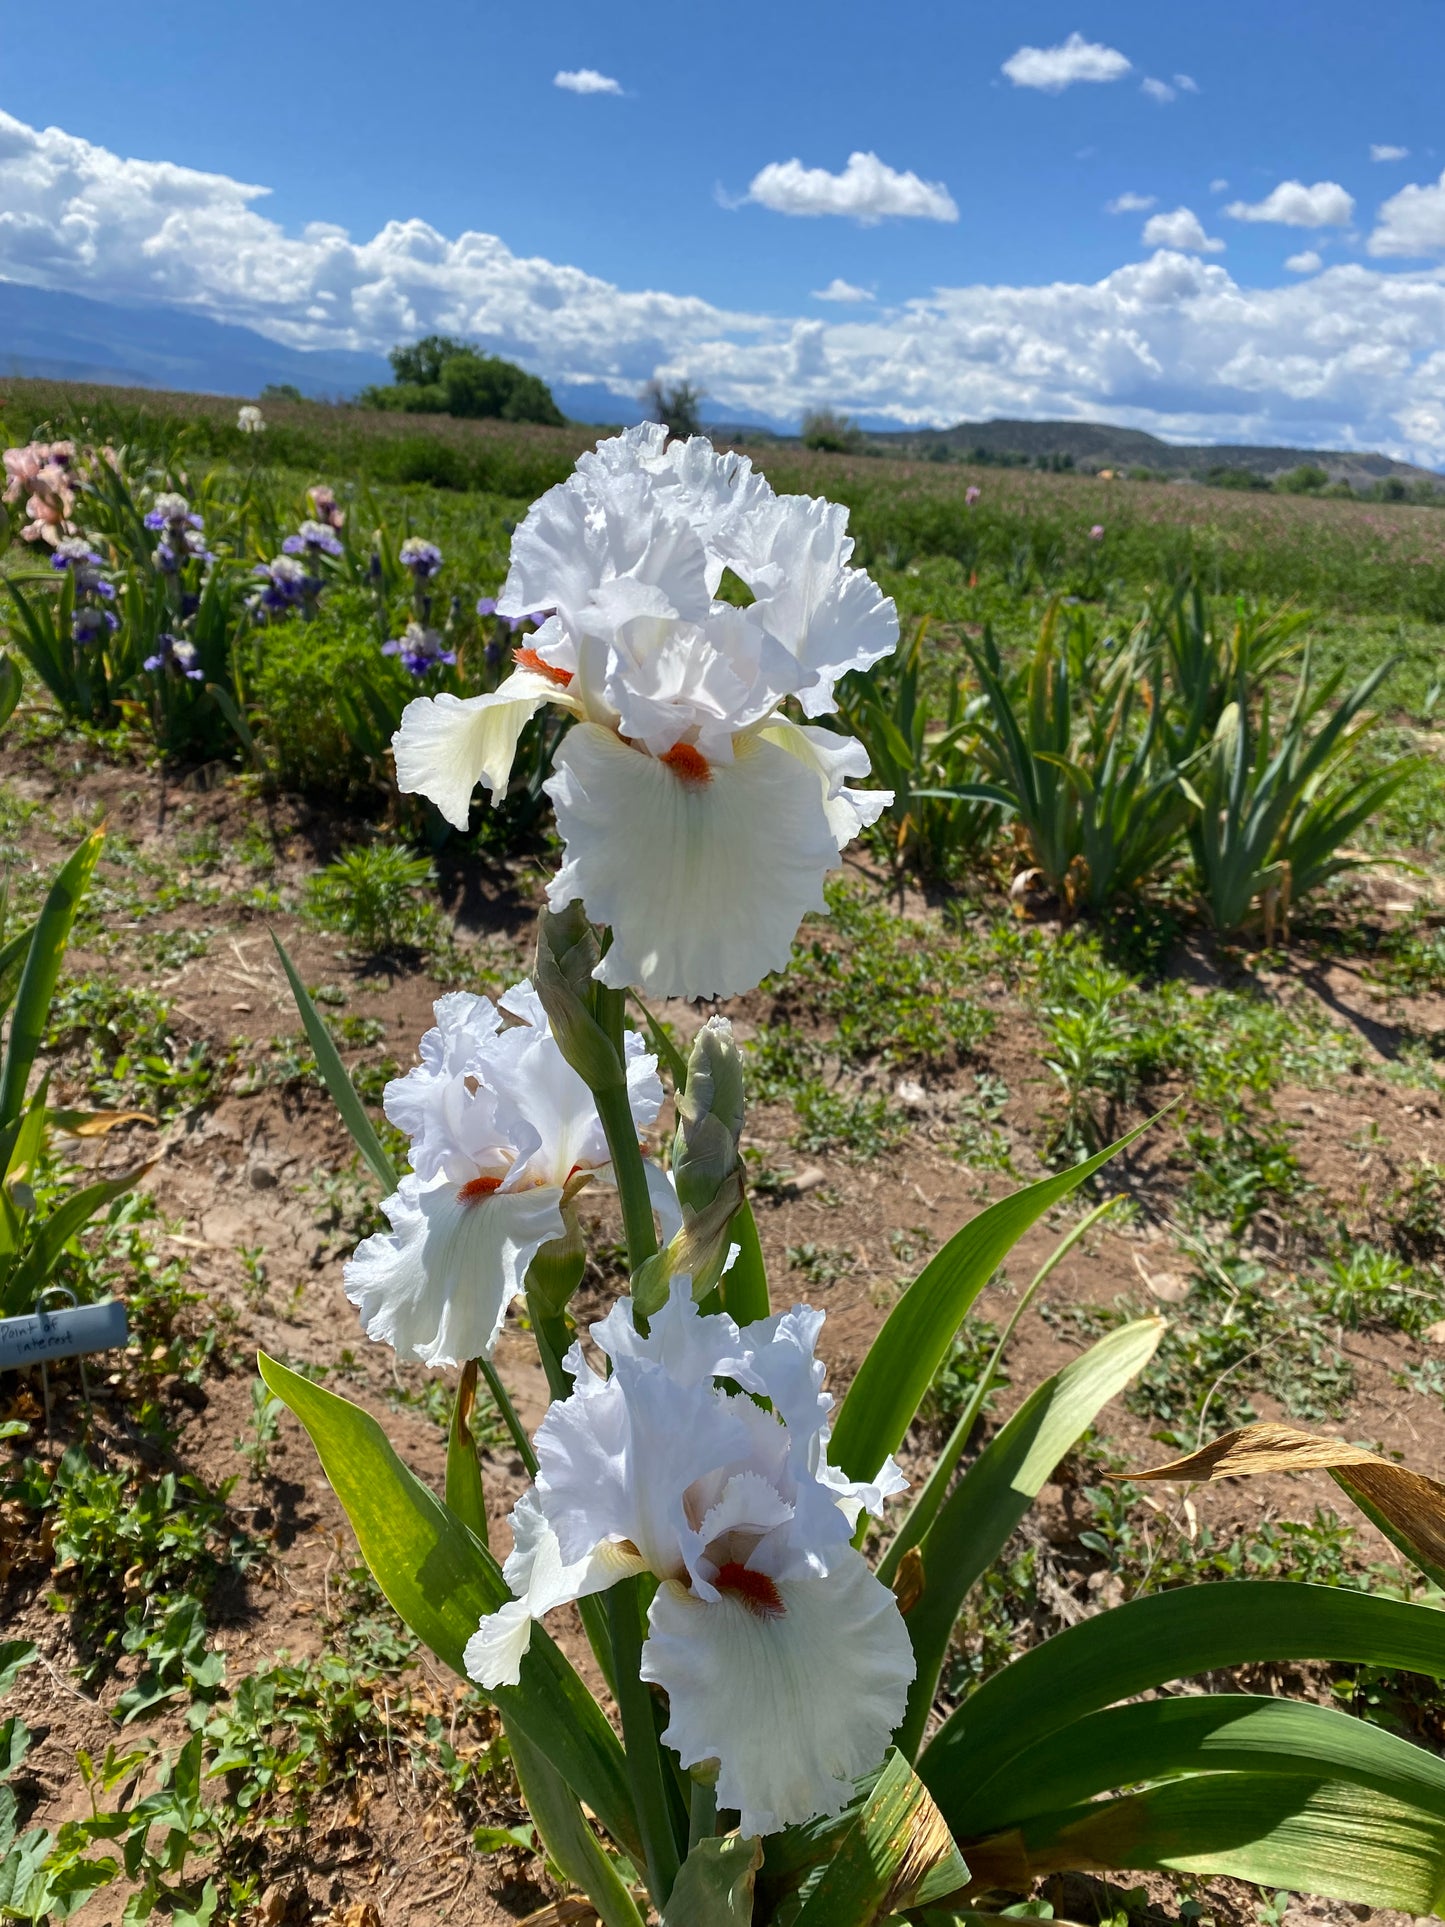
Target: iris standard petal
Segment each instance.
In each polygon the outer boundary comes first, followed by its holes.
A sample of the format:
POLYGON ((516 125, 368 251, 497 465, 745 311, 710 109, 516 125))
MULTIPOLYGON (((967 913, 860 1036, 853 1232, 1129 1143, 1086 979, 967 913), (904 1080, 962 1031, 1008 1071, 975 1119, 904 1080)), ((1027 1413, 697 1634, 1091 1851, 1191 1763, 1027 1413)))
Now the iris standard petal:
POLYGON ((816 717, 834 709, 834 683, 848 670, 866 668, 895 650, 899 633, 896 607, 863 570, 848 565, 854 544, 846 532, 848 508, 821 498, 791 495, 760 502, 729 525, 728 534, 734 547, 733 567, 754 592, 753 614, 787 647, 815 680, 798 697, 805 714, 816 717))

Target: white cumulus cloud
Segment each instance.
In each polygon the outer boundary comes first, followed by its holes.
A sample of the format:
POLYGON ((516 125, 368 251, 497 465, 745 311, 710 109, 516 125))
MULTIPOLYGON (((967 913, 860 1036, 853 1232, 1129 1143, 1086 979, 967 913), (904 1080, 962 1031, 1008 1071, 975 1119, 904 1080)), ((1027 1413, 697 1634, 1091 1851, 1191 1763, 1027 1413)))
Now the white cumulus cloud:
POLYGON ((1297 274, 1314 274, 1323 267, 1322 256, 1315 250, 1310 249, 1299 252, 1288 257, 1285 262, 1286 269, 1297 274))
POLYGON ((1105 212, 1115 215, 1136 212, 1146 212, 1157 206, 1157 196, 1141 194, 1131 190, 1126 190, 1105 205, 1105 212))
POLYGON ((1379 163, 1395 162, 1408 158, 1410 149, 1402 146, 1387 144, 1371 144, 1369 152, 1371 161, 1379 163))
POLYGON ((1224 211, 1229 217, 1246 222, 1268 222, 1304 228, 1348 225, 1354 214, 1354 199, 1339 183, 1322 181, 1308 186, 1296 179, 1280 183, 1264 200, 1257 203, 1233 202, 1224 211))
POLYGON ((1132 71, 1132 63, 1122 52, 1102 44, 1089 42, 1076 30, 1063 43, 1045 48, 1023 45, 1002 66, 1001 72, 1016 86, 1057 94, 1077 82, 1114 82, 1132 71))
POLYGON ((1173 77, 1174 85, 1179 91, 1197 95, 1200 91, 1198 83, 1192 76, 1182 73, 1176 73, 1173 77))
POLYGON ((1382 204, 1377 217, 1378 224, 1369 239, 1368 250, 1374 256, 1422 256, 1445 251, 1445 171, 1437 183, 1408 185, 1382 204))
POLYGON ((1220 239, 1208 236, 1202 224, 1192 210, 1182 206, 1170 212, 1155 213, 1145 224, 1141 238, 1145 246, 1176 249, 1194 253, 1202 252, 1213 253, 1223 252, 1226 244, 1220 239))
POLYGON ((1210 181, 1209 190, 1210 194, 1219 194, 1227 191, 1230 184, 1226 178, 1217 177, 1210 181))
POLYGON ((871 152, 853 152, 842 172, 834 174, 823 168, 806 168, 799 159, 765 165, 752 179, 745 199, 780 213, 795 216, 845 216, 869 226, 889 217, 926 219, 943 222, 958 221, 958 208, 944 184, 925 181, 912 171, 896 171, 871 152))
POLYGON ((1176 89, 1168 83, 1154 77, 1146 77, 1141 84, 1141 92, 1159 104, 1166 104, 1176 99, 1176 89))
POLYGON ((1002 416, 1119 422, 1175 438, 1383 449, 1410 459, 1445 465, 1445 266, 1392 268, 1353 261, 1277 288, 1240 284, 1219 261, 1168 247, 1093 281, 941 287, 900 305, 862 303, 821 318, 730 309, 675 291, 627 289, 569 266, 515 253, 498 236, 470 231, 450 238, 421 220, 393 220, 362 240, 321 219, 292 234, 261 211, 264 189, 161 161, 131 161, 55 128, 40 132, 0 113, 0 278, 135 305, 172 307, 251 327, 292 347, 381 351, 430 331, 463 335, 560 383, 595 383, 627 401, 651 374, 694 380, 735 420, 793 420, 817 406, 929 425, 1002 416))
POLYGON ((834 277, 825 288, 813 291, 812 299, 845 304, 855 304, 874 300, 875 296, 867 289, 852 284, 840 277, 834 277))
POLYGON ((560 70, 555 74, 553 84, 558 88, 581 95, 621 95, 624 89, 616 79, 589 67, 576 70, 560 70))

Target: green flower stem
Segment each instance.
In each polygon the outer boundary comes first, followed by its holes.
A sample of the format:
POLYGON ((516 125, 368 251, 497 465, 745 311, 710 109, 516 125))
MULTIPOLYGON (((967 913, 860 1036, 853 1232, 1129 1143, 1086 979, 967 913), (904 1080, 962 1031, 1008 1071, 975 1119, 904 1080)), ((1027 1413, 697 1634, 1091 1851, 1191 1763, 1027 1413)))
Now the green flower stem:
POLYGON ((703 1839, 713 1837, 716 1831, 717 1811, 715 1784, 694 1779, 691 1789, 689 1819, 689 1852, 703 1839))
MULTIPOLYGON (((645 1165, 632 1114, 624 1075, 610 1088, 593 1090, 606 1137, 621 1204, 630 1271, 634 1274, 658 1250, 652 1206, 647 1185, 645 1165)), ((598 992, 598 1019, 616 1050, 619 1067, 623 1065, 623 1022, 626 993, 604 987, 598 992)))
POLYGON ((536 1455, 517 1414, 507 1391, 490 1360, 483 1359, 479 1361, 481 1372, 529 1478, 535 1480, 538 1469, 536 1455))
POLYGON ((674 1835, 661 1750, 658 1740, 650 1691, 640 1676, 642 1628, 638 1579, 629 1579, 612 1586, 605 1595, 617 1676, 614 1689, 622 1721, 624 1743, 646 1863, 647 1888, 659 1912, 667 1905, 679 1867, 678 1843, 674 1835))
MULTIPOLYGON (((1124 1199, 1121 1193, 1104 1200, 1081 1220, 1044 1262, 1019 1300, 929 1478, 876 1570, 881 1583, 891 1586, 903 1556, 927 1534, 947 1493, 959 1460, 976 1425, 1006 1349, 1019 1322, 1043 1283, 1067 1254, 1096 1223, 1124 1199)), ((865 1515, 859 1527, 867 1525, 865 1515)))
MULTIPOLYGON (((619 1708, 634 1804, 645 1851, 648 1889, 659 1912, 665 1906, 678 1871, 681 1809, 677 1831, 650 1691, 639 1676, 643 1635, 640 1581, 634 1578, 616 1584, 605 1593, 613 1669, 609 1679, 619 1708)), ((618 1066, 617 1080, 592 1089, 608 1144, 621 1204, 630 1273, 634 1274, 658 1249, 644 1162, 626 1087, 623 1044, 625 992, 604 987, 597 992, 597 1019, 612 1045, 618 1066)))

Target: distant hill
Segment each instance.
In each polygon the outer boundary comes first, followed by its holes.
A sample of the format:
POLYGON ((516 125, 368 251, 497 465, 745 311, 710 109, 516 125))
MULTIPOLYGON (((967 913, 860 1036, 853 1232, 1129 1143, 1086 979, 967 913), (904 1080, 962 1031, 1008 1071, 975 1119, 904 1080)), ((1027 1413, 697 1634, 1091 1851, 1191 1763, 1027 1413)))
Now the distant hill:
POLYGON ((0 280, 0 381, 12 375, 255 396, 267 384, 291 384, 308 396, 327 400, 353 395, 364 383, 390 380, 390 367, 381 356, 345 351, 298 351, 271 341, 252 330, 175 308, 129 307, 0 280))
MULTIPOLYGON (((173 306, 129 306, 0 280, 0 384, 12 376, 253 397, 269 384, 295 386, 305 397, 347 400, 368 384, 389 382, 391 368, 381 355, 343 350, 295 350, 254 331, 173 306)), ((862 439, 876 453, 921 459, 942 449, 958 460, 982 450, 986 459, 1064 460, 1082 468, 1146 468, 1172 477, 1201 476, 1212 468, 1237 468, 1271 478, 1309 462, 1358 489, 1385 478, 1437 481, 1434 473, 1380 454, 1287 447, 1171 444, 1141 430, 1082 422, 998 420, 917 431, 890 427, 874 418, 862 439)), ((552 383, 555 400, 571 419, 587 424, 637 420, 640 410, 635 398, 615 395, 600 383, 552 383)), ((797 438, 782 422, 728 423, 724 407, 704 403, 704 427, 718 440, 789 442, 797 438)))
POLYGON ((1434 472, 1380 454, 1304 448, 1216 444, 1170 444, 1142 430, 1093 423, 996 419, 979 423, 964 422, 946 430, 878 431, 866 433, 866 444, 880 452, 924 456, 941 445, 960 460, 978 450, 994 461, 1020 456, 1031 461, 1069 458, 1078 467, 1142 467, 1173 476, 1198 475, 1212 468, 1242 468, 1272 479, 1307 463, 1324 469, 1331 478, 1359 486, 1392 476, 1405 480, 1438 480, 1434 472))
MULTIPOLYGON (((348 400, 366 385, 391 381, 390 365, 381 355, 341 350, 295 350, 272 341, 254 330, 171 307, 130 307, 0 280, 0 377, 26 377, 253 397, 266 386, 289 384, 311 399, 348 400)), ((637 419, 639 407, 596 384, 554 384, 555 399, 568 416, 586 422, 637 419)))

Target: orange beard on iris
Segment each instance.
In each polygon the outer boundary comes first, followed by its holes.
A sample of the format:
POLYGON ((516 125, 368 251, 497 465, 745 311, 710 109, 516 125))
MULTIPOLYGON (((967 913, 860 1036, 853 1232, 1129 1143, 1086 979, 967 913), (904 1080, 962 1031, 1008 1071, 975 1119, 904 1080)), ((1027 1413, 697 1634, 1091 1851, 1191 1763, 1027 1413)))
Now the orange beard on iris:
POLYGON ((519 667, 536 673, 560 687, 566 688, 573 679, 573 673, 545 661, 536 650, 528 647, 516 647, 513 652, 514 660, 519 667))
POLYGON ((711 768, 706 758, 693 746, 679 741, 660 760, 674 772, 685 783, 700 786, 709 782, 711 778, 711 768))

